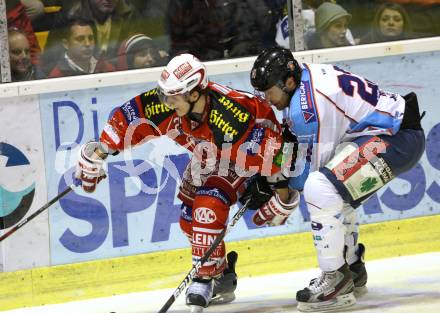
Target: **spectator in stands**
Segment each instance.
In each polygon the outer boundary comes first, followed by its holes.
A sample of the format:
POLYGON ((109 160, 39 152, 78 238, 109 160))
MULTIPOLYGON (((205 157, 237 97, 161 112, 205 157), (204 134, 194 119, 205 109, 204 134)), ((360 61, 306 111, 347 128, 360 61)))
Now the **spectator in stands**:
POLYGON ((369 32, 371 25, 373 19, 378 5, 382 4, 385 0, 371 0, 367 1, 351 0, 337 0, 336 2, 349 12, 352 16, 350 23, 350 30, 354 38, 359 41, 359 39, 363 37, 369 32))
POLYGON ((18 0, 6 0, 7 18, 7 23, 8 27, 12 28, 16 28, 21 30, 25 33, 30 46, 30 52, 31 60, 34 65, 38 64, 41 51, 39 44, 35 35, 33 27, 31 21, 26 13, 26 10, 23 4, 18 0))
POLYGON ((315 23, 316 31, 305 35, 305 39, 308 49, 313 49, 328 48, 352 45, 347 39, 346 35, 351 16, 346 10, 339 5, 328 2, 323 2, 317 9, 315 13, 315 23))
POLYGON ((413 38, 412 26, 406 11, 402 6, 394 3, 385 3, 377 8, 370 31, 366 36, 361 39, 361 43, 373 43, 408 39, 413 38))
MULTIPOLYGON (((315 11, 322 3, 326 2, 330 2, 335 3, 335 1, 312 0, 310 1, 303 1, 303 8, 301 14, 303 19, 304 33, 306 39, 317 35, 312 35, 316 32, 315 21, 315 11)), ((289 30, 288 17, 287 15, 277 24, 277 32, 275 37, 277 45, 289 49, 290 47, 289 30)), ((350 45, 356 45, 355 40, 350 29, 347 29, 346 34, 346 38, 350 45)))
POLYGON ((68 23, 62 42, 65 49, 65 54, 49 74, 47 78, 51 78, 84 74, 99 73, 114 71, 114 66, 102 58, 97 59, 94 57, 95 45, 95 35, 93 22, 85 19, 75 18, 68 23))
POLYGON ((13 82, 22 81, 33 80, 35 77, 35 68, 31 62, 30 51, 30 45, 25 32, 16 28, 9 28, 8 31, 9 53, 11 72, 11 77, 13 82))
POLYGON ((149 37, 145 35, 141 34, 136 34, 121 44, 117 68, 119 70, 136 69, 152 67, 162 66, 167 64, 168 60, 166 56, 162 57, 161 52, 158 48, 153 40, 149 37))
POLYGON ((77 17, 93 21, 94 26, 96 30, 96 56, 105 58, 114 64, 117 64, 118 51, 120 44, 132 35, 141 32, 139 24, 141 21, 140 17, 127 0, 77 0, 72 4, 68 5, 67 9, 63 6, 60 11, 37 21, 39 30, 50 30, 46 46, 48 51, 44 57, 44 64, 47 72, 52 67, 51 60, 58 59, 63 50, 60 45, 63 29, 69 19, 77 17))
POLYGON ((414 33, 419 37, 440 36, 440 0, 390 0, 389 2, 400 4, 405 8, 411 20, 414 33))
POLYGON ((227 57, 237 57, 255 55, 263 48, 267 28, 271 23, 270 11, 264 0, 208 0, 204 1, 182 0, 171 0, 168 8, 167 19, 171 42, 171 56, 186 52, 195 55, 202 60, 208 60, 221 59, 227 57))
POLYGON ((32 21, 44 15, 44 5, 42 1, 40 0, 21 0, 21 2, 24 6, 26 10, 26 12, 28 16, 32 21))
POLYGON ((207 10, 207 6, 203 1, 181 0, 170 0, 166 18, 168 32, 170 36, 170 55, 173 56, 184 53, 190 53, 202 60, 203 30, 203 26, 200 21, 203 10, 207 10))

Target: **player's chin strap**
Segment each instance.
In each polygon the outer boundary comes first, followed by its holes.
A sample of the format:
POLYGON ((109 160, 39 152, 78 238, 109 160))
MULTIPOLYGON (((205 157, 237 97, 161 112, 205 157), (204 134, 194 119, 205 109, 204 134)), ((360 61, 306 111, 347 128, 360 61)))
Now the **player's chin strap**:
POLYGON ((276 85, 285 93, 289 96, 289 101, 293 96, 298 87, 298 84, 296 84, 296 86, 293 90, 289 92, 287 87, 284 82, 279 81, 276 85))
MULTIPOLYGON (((282 80, 278 81, 276 85, 284 92, 289 95, 289 100, 292 98, 295 92, 299 86, 301 82, 301 74, 302 70, 298 73, 296 75, 294 71, 291 75, 293 78, 296 85, 294 89, 293 90, 289 92, 288 89, 285 84, 282 80)), ((286 81, 289 76, 287 76, 285 80, 286 81)), ((297 66, 299 66, 298 64, 297 66)))
POLYGON ((190 105, 189 112, 187 115, 189 119, 199 123, 201 123, 203 118, 203 113, 199 113, 193 112, 194 107, 195 105, 202 95, 202 94, 199 90, 198 92, 198 96, 196 100, 194 101, 188 101, 190 105))

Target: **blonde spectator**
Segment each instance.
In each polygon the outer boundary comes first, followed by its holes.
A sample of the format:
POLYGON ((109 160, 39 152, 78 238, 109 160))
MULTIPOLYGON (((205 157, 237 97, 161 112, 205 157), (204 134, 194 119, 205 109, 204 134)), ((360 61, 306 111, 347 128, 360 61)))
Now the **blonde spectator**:
POLYGON ((34 31, 33 26, 30 19, 27 14, 25 6, 18 0, 6 0, 7 18, 7 24, 9 28, 17 28, 25 33, 30 46, 30 54, 32 62, 35 65, 39 63, 39 61, 41 50, 34 31))
POLYGON ((11 77, 13 82, 19 81, 23 81, 32 80, 35 78, 35 73, 33 64, 31 62, 30 49, 30 45, 25 32, 15 28, 8 29, 9 54, 10 60, 11 73, 11 77))

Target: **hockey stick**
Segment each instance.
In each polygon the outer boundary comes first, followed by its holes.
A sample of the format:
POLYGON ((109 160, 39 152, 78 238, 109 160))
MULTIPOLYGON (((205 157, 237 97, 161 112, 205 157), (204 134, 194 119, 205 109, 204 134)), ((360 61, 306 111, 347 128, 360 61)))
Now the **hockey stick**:
POLYGON ((72 191, 75 186, 74 184, 73 184, 59 194, 39 209, 26 218, 21 221, 16 225, 0 237, 0 242, 3 242, 2 241, 10 236, 33 219, 48 208, 53 204, 70 192, 72 191))
POLYGON ((202 266, 208 259, 227 234, 227 233, 237 222, 244 214, 248 208, 246 203, 236 212, 232 219, 227 228, 223 229, 222 231, 211 245, 209 249, 205 253, 197 262, 192 268, 181 283, 158 313, 166 313, 171 306, 177 298, 194 278, 202 266))

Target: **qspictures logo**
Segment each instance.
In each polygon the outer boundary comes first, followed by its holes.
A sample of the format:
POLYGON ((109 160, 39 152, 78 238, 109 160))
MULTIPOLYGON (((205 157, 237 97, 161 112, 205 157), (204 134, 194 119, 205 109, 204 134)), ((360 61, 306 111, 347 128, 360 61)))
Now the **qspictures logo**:
POLYGON ((18 223, 26 214, 29 210, 34 198, 35 190, 35 182, 32 169, 30 167, 30 163, 26 156, 17 148, 7 143, 0 142, 0 229, 6 229, 18 223))

